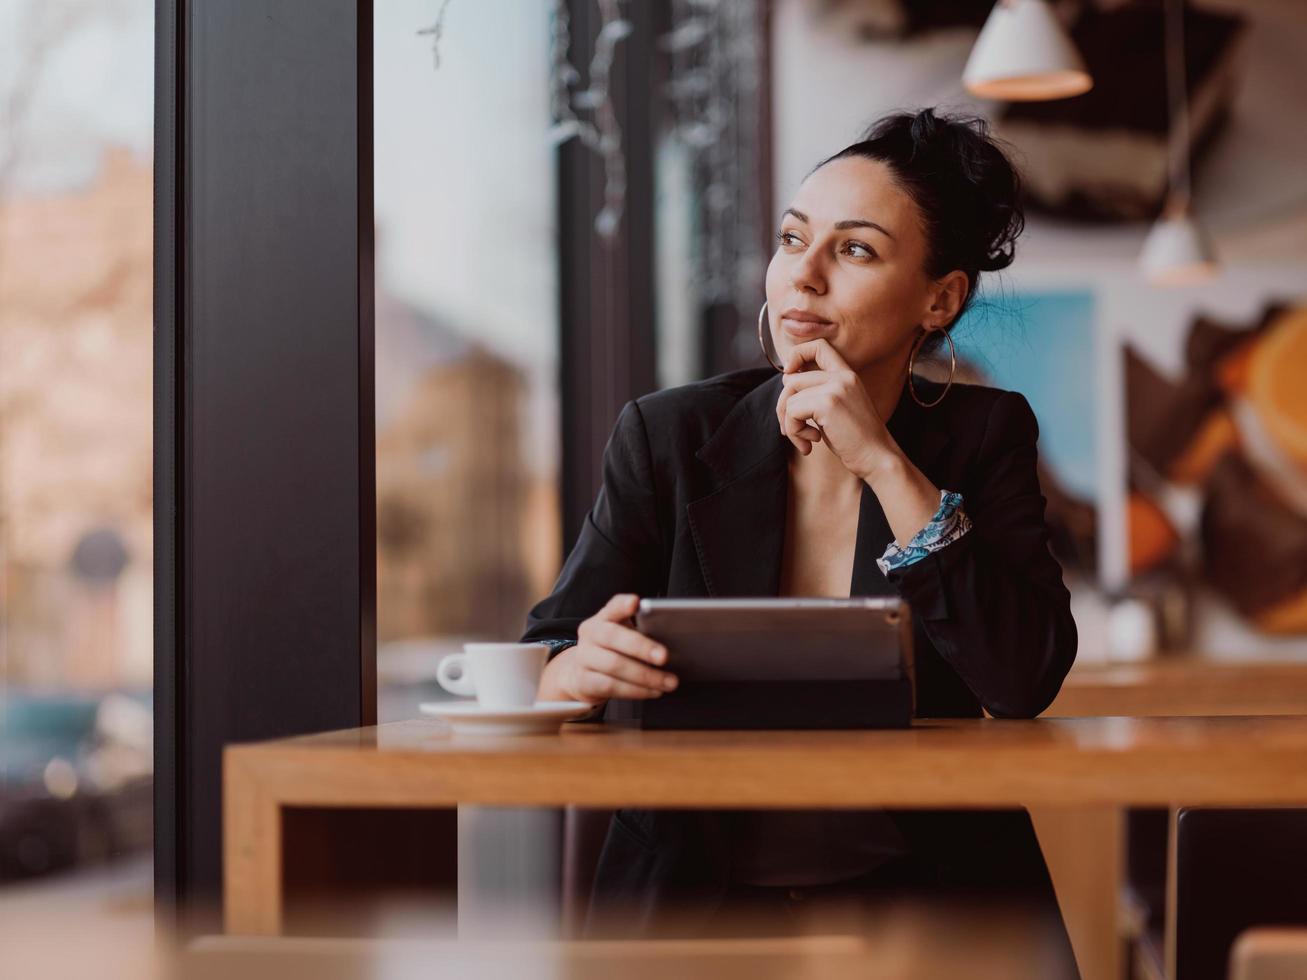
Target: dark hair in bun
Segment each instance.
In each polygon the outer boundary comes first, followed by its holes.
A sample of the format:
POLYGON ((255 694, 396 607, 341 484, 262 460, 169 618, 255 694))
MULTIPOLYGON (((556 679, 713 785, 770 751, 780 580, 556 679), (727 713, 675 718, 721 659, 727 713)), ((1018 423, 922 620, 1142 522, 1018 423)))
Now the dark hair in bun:
POLYGON ((979 273, 1004 269, 1013 262, 1016 239, 1024 228, 1020 175, 982 117, 939 116, 930 107, 919 111, 895 113, 876 121, 860 140, 821 162, 815 169, 842 157, 859 156, 887 163, 899 185, 913 198, 921 215, 927 244, 925 271, 933 279, 959 268, 968 276, 968 294, 959 315, 972 303, 979 273))

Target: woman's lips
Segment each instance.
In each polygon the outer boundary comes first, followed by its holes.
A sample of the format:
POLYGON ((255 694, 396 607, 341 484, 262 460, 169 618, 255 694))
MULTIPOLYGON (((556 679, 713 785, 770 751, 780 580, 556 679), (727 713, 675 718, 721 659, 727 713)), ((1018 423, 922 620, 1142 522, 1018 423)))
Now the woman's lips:
POLYGON ((781 324, 784 331, 791 336, 803 339, 807 339, 825 334, 834 325, 829 321, 798 320, 782 316, 781 324))

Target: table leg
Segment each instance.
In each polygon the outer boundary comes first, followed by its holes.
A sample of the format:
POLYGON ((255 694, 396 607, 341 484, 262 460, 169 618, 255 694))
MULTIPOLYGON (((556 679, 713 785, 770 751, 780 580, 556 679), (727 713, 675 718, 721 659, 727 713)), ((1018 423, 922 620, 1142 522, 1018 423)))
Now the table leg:
POLYGON ((1122 889, 1125 866, 1124 812, 1117 808, 1099 807, 1095 808, 1029 808, 1030 813, 1053 883, 1083 980, 1118 980, 1125 975, 1118 905, 1122 889))
POLYGON ((505 939, 534 938, 555 939, 561 937, 561 871, 562 811, 556 809, 464 806, 458 807, 458 933, 460 938, 505 939))
POLYGON ((224 929, 227 934, 275 936, 282 932, 282 816, 279 801, 262 786, 256 774, 249 767, 224 756, 223 792, 224 902, 224 929))

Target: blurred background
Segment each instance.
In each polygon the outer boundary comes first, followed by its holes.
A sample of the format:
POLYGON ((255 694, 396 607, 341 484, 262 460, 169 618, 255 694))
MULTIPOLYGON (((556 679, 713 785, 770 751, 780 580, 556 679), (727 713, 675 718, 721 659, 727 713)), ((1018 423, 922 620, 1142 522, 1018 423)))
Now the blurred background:
MULTIPOLYGON (((1012 268, 982 281, 980 300, 955 331, 966 379, 1022 390, 1039 416, 1043 491, 1082 633, 1078 669, 1185 655, 1240 662, 1307 659, 1307 156, 1307 133, 1293 115, 1307 98, 1307 6, 1262 0, 1185 2, 1179 41, 1155 0, 1074 0, 1053 5, 1095 83, 1087 94, 1036 102, 976 98, 962 77, 992 4, 983 0, 593 0, 375 0, 376 395, 379 721, 415 716, 418 702, 440 698, 433 665, 468 639, 517 639, 529 608, 548 592, 597 484, 599 452, 627 390, 648 391, 763 362, 754 331, 776 218, 809 169, 887 112, 928 106, 987 117, 1027 179, 1027 225, 1012 268), (1158 222, 1178 212, 1202 227, 1211 259, 1195 280, 1171 284, 1143 259, 1158 222), (598 195, 577 194, 577 171, 598 175, 598 195)), ((151 348, 153 5, 149 0, 0 0, 0 921, 72 895, 133 922, 148 920, 151 738, 151 348)))
POLYGON ((0 919, 9 949, 18 937, 51 932, 55 909, 83 914, 88 931, 101 922, 127 936, 149 936, 152 826, 152 273, 153 4, 145 0, 103 0, 93 3, 0 2, 0 919))

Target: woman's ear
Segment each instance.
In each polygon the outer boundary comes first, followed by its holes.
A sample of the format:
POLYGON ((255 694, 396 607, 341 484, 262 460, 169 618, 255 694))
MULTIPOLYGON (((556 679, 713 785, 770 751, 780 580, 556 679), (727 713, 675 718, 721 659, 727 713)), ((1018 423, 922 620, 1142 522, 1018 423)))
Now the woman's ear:
POLYGON ((922 320, 922 324, 926 329, 942 328, 950 325, 958 315, 966 299, 968 291, 968 279, 966 273, 961 270, 955 270, 933 284, 930 295, 930 305, 922 320))

